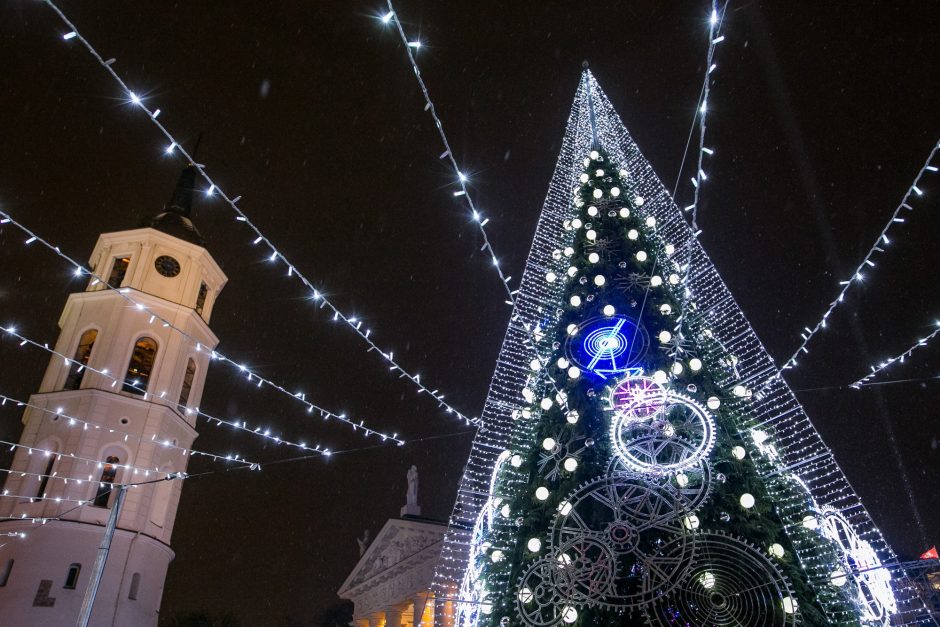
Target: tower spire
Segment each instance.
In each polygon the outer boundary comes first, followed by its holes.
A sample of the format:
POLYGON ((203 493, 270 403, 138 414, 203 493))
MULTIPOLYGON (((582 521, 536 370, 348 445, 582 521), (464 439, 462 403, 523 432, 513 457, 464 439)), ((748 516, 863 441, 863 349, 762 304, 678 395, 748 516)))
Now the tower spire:
MULTIPOLYGON (((192 243, 204 246, 204 239, 196 228, 191 219, 193 201, 193 195, 196 186, 197 170, 195 163, 190 162, 182 170, 168 203, 164 205, 161 212, 146 221, 146 225, 192 243)), ((200 132, 191 155, 194 160, 203 136, 200 132)))

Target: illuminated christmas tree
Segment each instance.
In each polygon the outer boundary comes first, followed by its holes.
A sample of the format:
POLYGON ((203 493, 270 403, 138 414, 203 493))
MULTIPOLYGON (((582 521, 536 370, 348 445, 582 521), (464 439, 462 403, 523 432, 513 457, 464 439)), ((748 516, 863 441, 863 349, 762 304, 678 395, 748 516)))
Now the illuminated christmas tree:
POLYGON ((574 103, 557 167, 546 199, 447 536, 435 582, 439 624, 476 625, 832 625, 886 625, 913 593, 905 581, 882 566, 897 561, 741 312, 688 225, 589 72, 585 71, 574 103))

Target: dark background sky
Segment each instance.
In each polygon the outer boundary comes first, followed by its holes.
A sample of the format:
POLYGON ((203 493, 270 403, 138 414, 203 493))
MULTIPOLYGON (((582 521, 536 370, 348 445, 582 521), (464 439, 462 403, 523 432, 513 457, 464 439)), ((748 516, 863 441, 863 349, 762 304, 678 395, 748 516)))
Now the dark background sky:
MULTIPOLYGON (((375 19, 380 2, 108 2, 63 2, 63 8, 129 84, 163 112, 161 120, 189 144, 203 131, 200 161, 273 241, 346 310, 364 316, 375 338, 465 413, 479 413, 509 313, 464 205, 452 197, 452 173, 437 158, 441 148, 396 35, 375 19)), ((716 149, 701 204, 702 241, 771 354, 783 363, 870 246, 939 135, 940 10, 935 2, 740 2, 731 2, 712 95, 708 143, 716 149)), ((351 333, 312 308, 297 284, 272 267, 228 208, 216 201, 199 203, 196 222, 230 279, 211 320, 222 351, 322 403, 400 433, 412 443, 313 460, 195 478, 185 485, 173 543, 177 556, 167 579, 163 614, 192 609, 231 610, 249 624, 273 624, 286 614, 304 621, 337 600, 334 593, 358 558, 355 539, 366 527, 375 532, 404 502, 406 468, 415 463, 421 471, 420 501, 428 516, 447 518, 471 435, 400 380, 351 333)), ((418 57, 461 165, 468 173, 507 273, 519 277, 585 58, 667 187, 674 185, 704 67, 708 5, 703 2, 403 2, 397 6, 409 30, 426 42, 418 57)), ((98 232, 131 228, 166 203, 182 163, 163 154, 164 141, 138 111, 122 102, 115 85, 66 32, 47 7, 31 0, 9 0, 0 5, 0 205, 77 258, 88 258, 98 232)), ((869 363, 904 349, 940 316, 937 236, 940 232, 940 179, 925 180, 926 197, 894 232, 895 242, 860 289, 855 289, 789 380, 888 539, 908 559, 940 539, 938 382, 906 383, 856 391, 839 388, 865 374, 869 363)), ((8 228, 0 232, 0 323, 15 322, 29 337, 52 342, 67 293, 79 287, 61 261, 8 228)), ((263 393, 217 364, 210 373, 201 409, 212 414, 252 417, 293 439, 320 440, 338 451, 371 445, 354 433, 312 420, 287 398, 263 393)), ((48 357, 3 340, 0 344, 0 392, 23 398, 37 387, 48 357)), ((294 456, 293 451, 204 425, 196 447, 269 461, 294 456)), ((933 346, 884 378, 920 378, 940 375, 940 350, 933 346)), ((20 414, 8 406, 0 414, 0 438, 18 438, 20 414)), ((687 204, 691 186, 679 186, 679 205, 687 204)), ((222 468, 199 461, 190 471, 222 468)))

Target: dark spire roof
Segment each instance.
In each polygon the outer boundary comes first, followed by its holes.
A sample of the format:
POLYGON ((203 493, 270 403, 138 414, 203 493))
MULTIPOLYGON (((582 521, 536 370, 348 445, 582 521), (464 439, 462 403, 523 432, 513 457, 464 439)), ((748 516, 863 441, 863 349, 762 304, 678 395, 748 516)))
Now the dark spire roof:
MULTIPOLYGON (((176 186, 169 201, 162 211, 148 221, 146 225, 189 242, 204 246, 204 239, 194 225, 191 219, 193 196, 198 172, 194 163, 190 162, 182 171, 176 186)), ((200 132, 190 158, 195 159, 202 136, 200 132)))

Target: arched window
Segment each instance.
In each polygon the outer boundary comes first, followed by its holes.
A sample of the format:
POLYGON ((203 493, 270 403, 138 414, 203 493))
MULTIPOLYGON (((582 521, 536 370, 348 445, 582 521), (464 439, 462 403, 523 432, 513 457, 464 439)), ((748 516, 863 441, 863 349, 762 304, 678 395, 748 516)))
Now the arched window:
POLYGON ((193 359, 191 357, 188 361, 184 376, 184 377, 178 402, 178 408, 180 412, 185 411, 190 395, 196 371, 196 365, 193 359))
POLYGON ((129 266, 130 258, 129 256, 120 256, 114 258, 110 274, 108 280, 109 285, 116 288, 121 286, 126 275, 129 266))
POLYGON ((206 300, 208 293, 208 288, 207 283, 203 282, 200 284, 200 288, 197 297, 195 309, 198 314, 202 316, 204 309, 206 300))
POLYGON ((141 576, 139 572, 132 574, 132 577, 128 597, 131 600, 137 600, 138 596, 139 589, 141 576))
POLYGON ((115 481, 120 460, 117 456, 107 456, 102 472, 94 501, 94 505, 98 507, 109 507, 109 502, 112 491, 114 481, 115 481))
POLYGON ((155 340, 147 336, 137 339, 128 366, 122 391, 138 394, 144 394, 147 390, 157 351, 157 344, 155 340))
POLYGON ((64 389, 69 390, 79 389, 94 344, 98 333, 97 329, 89 329, 84 332, 81 337, 70 367, 69 373, 65 382, 64 389))
POLYGON ((64 586, 65 589, 75 589, 77 585, 78 580, 81 569, 81 564, 77 563, 74 563, 69 566, 64 586))
POLYGON ((58 455, 54 453, 50 453, 48 456, 48 460, 43 470, 41 478, 39 477, 40 481, 36 496, 39 497, 43 497, 46 491, 49 479, 57 459, 58 455))

